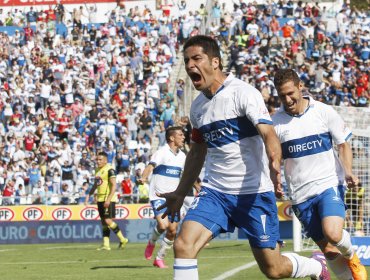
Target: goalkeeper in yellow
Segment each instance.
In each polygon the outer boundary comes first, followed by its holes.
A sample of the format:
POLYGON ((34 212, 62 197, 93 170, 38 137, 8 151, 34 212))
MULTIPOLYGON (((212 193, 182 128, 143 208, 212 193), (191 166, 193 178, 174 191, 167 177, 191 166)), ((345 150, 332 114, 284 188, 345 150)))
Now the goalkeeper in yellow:
POLYGON ((103 239, 103 245, 97 249, 100 250, 111 250, 109 237, 110 235, 110 229, 116 234, 120 241, 118 249, 123 249, 128 241, 128 239, 124 237, 119 227, 113 220, 115 217, 115 205, 117 200, 116 189, 116 175, 115 171, 111 165, 107 163, 107 154, 104 152, 99 152, 96 159, 97 167, 95 171, 95 181, 94 185, 90 191, 86 198, 85 204, 87 204, 90 196, 94 194, 97 188, 97 204, 100 217, 102 225, 103 239))

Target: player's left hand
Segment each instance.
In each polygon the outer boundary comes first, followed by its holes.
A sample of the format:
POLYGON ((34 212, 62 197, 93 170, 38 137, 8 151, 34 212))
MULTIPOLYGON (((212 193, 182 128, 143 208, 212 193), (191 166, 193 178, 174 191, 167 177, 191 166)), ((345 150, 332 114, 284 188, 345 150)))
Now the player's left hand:
POLYGON ((161 193, 156 193, 157 196, 162 197, 166 199, 166 201, 164 204, 157 208, 158 211, 163 210, 161 209, 167 208, 165 213, 162 215, 162 219, 166 217, 167 216, 169 216, 170 220, 170 222, 174 222, 175 221, 175 217, 181 217, 180 212, 181 208, 183 204, 184 198, 183 196, 179 195, 175 192, 169 192, 171 193, 167 193, 159 194, 161 193))
POLYGON ((270 163, 270 177, 274 185, 275 190, 275 194, 276 198, 280 199, 283 198, 284 194, 281 181, 281 169, 280 164, 276 164, 272 163, 271 165, 270 163))
POLYGON ((110 201, 105 201, 104 204, 104 208, 108 208, 110 204, 110 201))
POLYGON ((347 174, 345 177, 345 179, 347 183, 347 187, 351 189, 355 189, 356 190, 359 185, 359 180, 356 175, 351 174, 347 174))

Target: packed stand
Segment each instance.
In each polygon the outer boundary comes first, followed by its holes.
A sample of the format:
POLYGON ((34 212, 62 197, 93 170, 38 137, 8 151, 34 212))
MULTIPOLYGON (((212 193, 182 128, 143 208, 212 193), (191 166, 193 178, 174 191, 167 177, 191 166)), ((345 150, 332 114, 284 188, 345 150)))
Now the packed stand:
POLYGON ((172 16, 166 11, 159 17, 155 17, 147 7, 141 10, 137 7, 127 10, 124 6, 116 8, 108 13, 109 23, 97 23, 97 5, 85 5, 70 11, 61 4, 43 11, 31 7, 25 11, 15 8, 5 15, 0 8, 0 25, 17 27, 15 33, 0 32, 0 108, 1 112, 0 133, 0 188, 2 205, 23 204, 82 204, 88 191, 94 183, 95 155, 103 149, 108 155, 108 160, 117 170, 117 185, 122 203, 148 202, 148 186, 136 184, 151 155, 153 142, 164 145, 165 128, 179 121, 190 132, 188 119, 176 120, 174 94, 169 91, 169 79, 179 46, 177 42, 182 17, 172 16))
POLYGON ((318 3, 302 3, 302 1, 267 1, 264 5, 242 1, 234 1, 233 10, 227 10, 225 3, 221 4, 217 1, 213 4, 211 15, 212 21, 209 30, 210 34, 218 38, 222 47, 228 54, 228 60, 227 71, 232 71, 240 78, 257 87, 262 93, 271 112, 280 106, 272 81, 276 69, 283 68, 294 68, 304 83, 307 93, 328 104, 339 106, 369 107, 369 86, 368 85, 370 65, 370 49, 368 45, 370 37, 370 20, 368 10, 361 10, 344 5, 340 11, 334 15, 323 6, 319 6, 318 3))
POLYGON ((288 1, 268 1, 263 5, 235 0, 233 9, 228 10, 225 3, 214 2, 209 12, 203 4, 195 11, 187 12, 186 1, 177 1, 179 15, 173 16, 165 9, 160 17, 155 17, 149 9, 118 7, 108 13, 109 21, 103 24, 97 23, 97 5, 86 5, 70 10, 60 4, 41 12, 34 7, 24 11, 15 8, 6 14, 0 8, 0 25, 18 27, 14 34, 0 33, 0 105, 1 111, 0 136, 0 189, 2 193, 2 204, 60 204, 83 203, 85 194, 93 183, 96 151, 104 150, 109 154, 109 161, 117 170, 117 184, 123 203, 147 202, 147 186, 135 184, 151 155, 154 136, 159 139, 159 146, 164 144, 165 128, 176 122, 186 127, 188 144, 191 128, 188 118, 175 119, 174 94, 181 101, 184 97, 184 80, 178 80, 174 93, 168 89, 169 76, 180 46, 188 37, 203 33, 217 37, 227 60, 226 71, 233 71, 235 75, 257 87, 263 95, 271 113, 280 105, 272 81, 275 68, 294 67, 305 84, 307 93, 329 104, 344 106, 369 107, 368 73, 370 64, 369 33, 369 17, 367 12, 346 6, 332 18, 326 8, 317 4, 288 1), (338 30, 328 30, 334 22, 338 30))

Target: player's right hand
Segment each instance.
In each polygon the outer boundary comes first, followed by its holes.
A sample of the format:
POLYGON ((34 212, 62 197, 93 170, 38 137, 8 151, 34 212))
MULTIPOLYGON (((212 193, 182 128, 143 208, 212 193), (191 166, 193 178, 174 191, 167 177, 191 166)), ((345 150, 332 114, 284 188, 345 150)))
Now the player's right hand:
POLYGON ((157 211, 167 208, 165 212, 161 217, 162 219, 169 215, 170 219, 170 223, 175 221, 175 217, 181 217, 180 212, 184 200, 184 196, 179 195, 175 192, 171 192, 169 193, 162 193, 164 194, 157 193, 155 194, 159 197, 165 198, 167 200, 164 204, 157 208, 157 211))

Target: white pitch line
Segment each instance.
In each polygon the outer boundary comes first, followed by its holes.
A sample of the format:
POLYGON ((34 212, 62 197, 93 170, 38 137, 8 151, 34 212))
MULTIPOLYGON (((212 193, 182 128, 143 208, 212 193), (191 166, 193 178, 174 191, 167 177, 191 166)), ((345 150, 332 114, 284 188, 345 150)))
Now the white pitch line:
MULTIPOLYGON (((51 261, 45 262, 41 261, 37 262, 14 262, 8 263, 0 262, 0 266, 3 265, 35 265, 56 264, 71 264, 88 263, 109 262, 127 262, 132 260, 116 259, 118 260, 93 260, 83 261, 79 260, 73 261, 51 261)), ((202 259, 214 259, 239 258, 243 256, 235 256, 223 257, 217 256, 219 257, 202 257, 202 259)), ((15 249, 8 249, 9 251, 12 250, 17 250, 15 249)), ((218 279, 216 280, 220 280, 225 278, 219 278, 221 279, 216 278, 218 279)), ((248 268, 247 266, 246 268, 240 269, 242 270, 248 268)), ((67 247, 70 248, 72 247, 67 247)))
POLYGON ((14 251, 18 249, 3 249, 1 250, 0 251, 1 252, 14 251))
POLYGON ((241 271, 249 268, 256 265, 258 263, 254 261, 249 263, 248 263, 244 265, 231 270, 227 271, 219 276, 215 278, 211 279, 214 280, 223 280, 228 278, 240 272, 241 271))
POLYGON ((83 248, 92 247, 97 245, 82 245, 80 246, 61 246, 51 247, 39 248, 42 250, 48 250, 63 249, 68 249, 83 248))
POLYGON ((36 265, 55 264, 72 264, 91 263, 97 263, 116 262, 127 262, 132 260, 115 259, 117 260, 98 260, 80 261, 61 261, 37 262, 14 262, 8 263, 0 262, 0 266, 3 265, 36 265))

